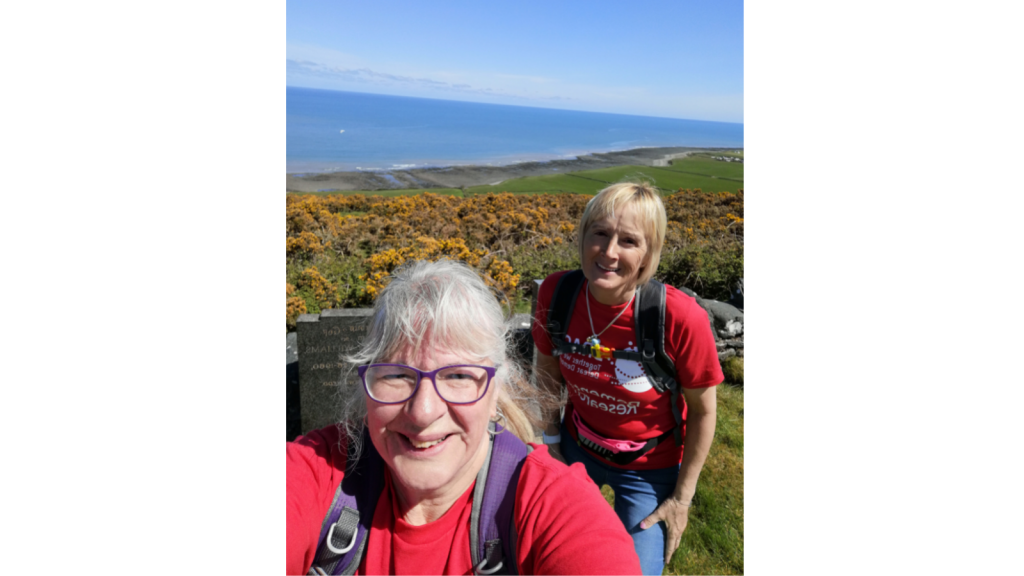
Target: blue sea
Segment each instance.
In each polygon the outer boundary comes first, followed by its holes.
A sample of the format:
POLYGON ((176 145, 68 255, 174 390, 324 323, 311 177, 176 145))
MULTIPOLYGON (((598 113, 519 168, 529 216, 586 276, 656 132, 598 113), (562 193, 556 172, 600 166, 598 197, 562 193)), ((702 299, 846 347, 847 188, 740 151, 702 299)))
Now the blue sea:
POLYGON ((518 162, 570 158, 590 153, 616 151, 642 147, 688 146, 741 148, 743 144, 743 124, 584 112, 287 87, 287 173, 297 173, 414 168, 459 165, 505 165, 518 162))

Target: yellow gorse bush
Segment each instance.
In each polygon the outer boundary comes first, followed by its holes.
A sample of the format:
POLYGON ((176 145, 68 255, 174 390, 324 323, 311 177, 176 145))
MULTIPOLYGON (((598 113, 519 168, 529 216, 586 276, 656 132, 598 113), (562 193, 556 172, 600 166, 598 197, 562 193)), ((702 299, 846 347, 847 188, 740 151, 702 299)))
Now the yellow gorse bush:
MULTIPOLYGON (((589 196, 573 194, 541 195, 486 194, 465 198, 424 193, 413 196, 390 197, 355 195, 288 195, 286 202, 287 281, 295 287, 289 292, 288 319, 291 326, 300 300, 312 311, 337 306, 370 306, 397 267, 409 260, 457 259, 476 269, 501 298, 525 297, 523 277, 531 281, 570 264, 576 256, 577 226, 589 196)), ((698 245, 703 250, 741 250, 743 231, 743 192, 706 194, 699 191, 682 190, 663 198, 669 221, 663 255, 698 245)))
POLYGON ((329 247, 331 242, 323 243, 316 234, 307 231, 303 231, 296 237, 288 237, 286 250, 289 255, 297 253, 315 254, 322 253, 325 247, 329 247))
POLYGON ((298 278, 297 287, 300 290, 306 290, 312 298, 318 308, 323 309, 332 308, 336 301, 336 287, 322 275, 315 266, 304 269, 298 278))
POLYGON ((514 275, 510 264, 491 255, 484 249, 471 250, 460 237, 441 240, 423 236, 416 239, 416 245, 395 249, 389 249, 371 256, 366 262, 369 267, 368 272, 359 278, 365 282, 364 293, 375 298, 390 280, 390 275, 395 269, 408 260, 421 260, 436 261, 444 258, 461 261, 480 271, 488 285, 494 288, 502 295, 507 295, 515 289, 519 279, 518 275, 514 275))
POLYGON ((302 298, 296 295, 296 287, 291 284, 286 284, 286 323, 289 330, 294 330, 297 319, 300 315, 305 314, 307 310, 305 302, 302 298))

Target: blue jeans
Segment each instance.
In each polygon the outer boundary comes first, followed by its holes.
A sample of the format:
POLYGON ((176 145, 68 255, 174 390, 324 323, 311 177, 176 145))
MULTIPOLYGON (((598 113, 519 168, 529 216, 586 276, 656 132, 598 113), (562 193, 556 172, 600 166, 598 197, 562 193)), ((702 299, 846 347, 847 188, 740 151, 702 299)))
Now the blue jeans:
POLYGON ((639 526, 640 522, 654 511, 660 503, 670 496, 676 484, 679 473, 679 466, 652 470, 625 470, 612 467, 577 445, 562 423, 560 450, 568 465, 578 462, 583 463, 590 478, 599 486, 606 484, 612 488, 615 494, 614 510, 632 538, 644 574, 661 574, 664 568, 665 538, 664 524, 660 522, 643 531, 639 526))

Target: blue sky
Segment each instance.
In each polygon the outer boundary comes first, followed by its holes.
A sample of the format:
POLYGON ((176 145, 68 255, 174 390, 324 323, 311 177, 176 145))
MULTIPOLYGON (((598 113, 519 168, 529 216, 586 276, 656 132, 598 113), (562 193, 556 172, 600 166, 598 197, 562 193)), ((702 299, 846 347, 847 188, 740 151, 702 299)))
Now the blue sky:
POLYGON ((443 99, 702 120, 743 122, 743 5, 741 1, 644 1, 630 2, 590 1, 448 1, 348 0, 287 1, 287 85, 294 86, 443 99))

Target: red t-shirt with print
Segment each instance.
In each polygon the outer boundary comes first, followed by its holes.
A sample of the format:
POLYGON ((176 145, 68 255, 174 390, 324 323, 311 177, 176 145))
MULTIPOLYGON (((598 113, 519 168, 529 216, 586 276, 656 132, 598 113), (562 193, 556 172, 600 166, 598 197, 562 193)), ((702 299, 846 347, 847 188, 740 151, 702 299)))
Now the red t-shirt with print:
POLYGON ((393 489, 390 472, 385 472, 385 488, 377 504, 360 574, 414 574, 425 573, 448 574, 472 574, 472 560, 470 548, 466 544, 469 540, 468 530, 472 508, 472 492, 475 482, 470 487, 440 519, 418 527, 403 520, 393 489))
MULTIPOLYGON (((579 436, 571 415, 575 410, 593 431, 607 438, 642 442, 658 436, 675 426, 670 393, 659 394, 652 386, 639 362, 611 358, 600 360, 580 354, 571 353, 558 356, 561 371, 570 393, 565 415, 566 428, 575 440, 579 436)), ((666 352, 675 364, 677 381, 684 389, 715 386, 724 380, 707 314, 695 299, 666 284, 665 336, 664 340, 666 352)), ((601 345, 615 349, 637 351, 633 301, 623 305, 607 306, 600 303, 591 295, 585 281, 576 301, 567 332, 568 341, 583 344, 591 334, 604 330, 599 337, 601 345), (588 298, 593 331, 587 309, 588 298), (621 316, 604 331, 621 311, 621 316)), ((546 328, 549 307, 558 281, 567 271, 550 274, 540 287, 532 334, 536 347, 542 354, 551 355, 554 347, 546 328)), ((673 467, 681 462, 683 449, 671 437, 632 463, 623 466, 603 461, 612 467, 641 470, 673 467)), ((685 438, 686 405, 681 393, 678 404, 683 416, 683 433, 685 438)))
MULTIPOLYGON (((544 446, 535 445, 525 460, 517 487, 514 517, 517 539, 517 565, 520 574, 640 574, 641 570, 632 540, 581 464, 567 466, 551 457, 544 446)), ((396 503, 390 473, 386 473, 386 485, 376 506, 366 550, 356 574, 473 574, 469 539, 473 484, 441 518, 422 526, 414 526, 404 521, 396 503)), ((307 574, 313 561, 322 525, 336 490, 344 476, 347 452, 337 426, 329 426, 300 437, 287 445, 287 574, 307 574)))

